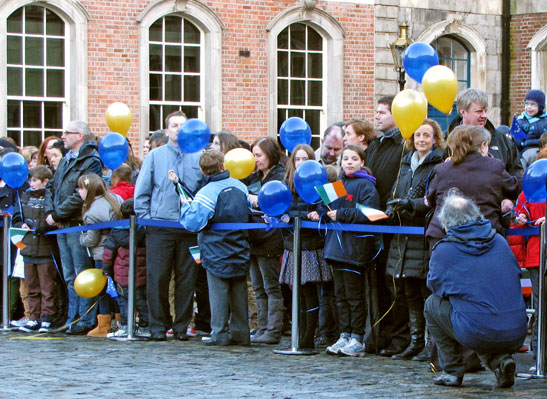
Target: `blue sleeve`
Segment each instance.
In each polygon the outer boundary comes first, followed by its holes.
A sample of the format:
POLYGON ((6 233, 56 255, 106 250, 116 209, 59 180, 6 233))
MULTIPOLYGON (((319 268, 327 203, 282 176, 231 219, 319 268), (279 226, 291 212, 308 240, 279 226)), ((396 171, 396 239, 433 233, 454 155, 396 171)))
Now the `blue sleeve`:
POLYGON ((447 297, 447 294, 445 285, 445 281, 447 273, 446 267, 447 254, 442 247, 447 244, 438 244, 432 252, 429 264, 429 269, 427 277, 427 288, 433 293, 441 297, 447 297))
POLYGON ((150 154, 145 158, 140 170, 135 187, 134 200, 134 210, 138 218, 150 218, 151 212, 150 204, 153 185, 153 158, 154 154, 150 154))
POLYGON ((199 231, 205 227, 210 219, 214 216, 216 203, 205 195, 201 189, 196 195, 193 201, 186 201, 181 207, 181 214, 180 223, 186 230, 195 232, 199 231))

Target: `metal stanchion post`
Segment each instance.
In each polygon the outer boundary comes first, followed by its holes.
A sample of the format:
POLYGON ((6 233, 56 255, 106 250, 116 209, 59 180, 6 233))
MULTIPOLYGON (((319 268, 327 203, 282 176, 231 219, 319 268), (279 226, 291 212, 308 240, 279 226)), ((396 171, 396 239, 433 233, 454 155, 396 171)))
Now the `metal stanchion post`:
POLYGON ((4 248, 3 257, 3 272, 2 285, 3 289, 2 316, 2 326, 0 327, 0 331, 11 331, 10 324, 9 310, 10 306, 9 299, 10 298, 9 291, 9 275, 11 259, 11 250, 9 230, 10 226, 10 216, 4 214, 3 223, 4 240, 3 244, 4 248))
POLYGON ((293 248, 294 252, 293 261, 293 280, 292 303, 292 313, 291 346, 289 349, 283 350, 274 350, 273 352, 277 354, 292 355, 314 355, 319 353, 312 349, 300 349, 299 336, 300 297, 301 275, 301 262, 302 258, 301 247, 301 219, 297 216, 294 221, 294 235, 293 248))
POLYGON ((127 337, 111 337, 112 340, 124 341, 145 340, 148 338, 135 335, 135 309, 136 287, 136 272, 137 262, 136 258, 137 246, 136 238, 137 226, 137 219, 135 215, 130 215, 129 240, 129 251, 130 255, 129 260, 129 275, 128 298, 127 321, 127 337))
POLYGON ((536 374, 524 373, 518 373, 517 377, 528 379, 543 379, 547 378, 545 374, 545 363, 547 336, 547 315, 545 314, 547 310, 546 285, 546 235, 546 227, 544 223, 540 228, 540 258, 538 278, 538 302, 536 316, 538 320, 538 334, 537 347, 536 370, 536 374))

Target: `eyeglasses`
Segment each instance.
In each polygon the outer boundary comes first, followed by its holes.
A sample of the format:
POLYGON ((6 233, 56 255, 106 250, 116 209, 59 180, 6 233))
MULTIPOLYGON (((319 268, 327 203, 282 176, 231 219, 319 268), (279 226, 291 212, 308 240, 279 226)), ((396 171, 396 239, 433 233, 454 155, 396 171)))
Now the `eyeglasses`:
POLYGON ((72 131, 64 131, 63 134, 80 134, 80 132, 72 131))
POLYGON ((537 106, 539 105, 536 102, 532 101, 524 101, 524 106, 538 107, 537 106))

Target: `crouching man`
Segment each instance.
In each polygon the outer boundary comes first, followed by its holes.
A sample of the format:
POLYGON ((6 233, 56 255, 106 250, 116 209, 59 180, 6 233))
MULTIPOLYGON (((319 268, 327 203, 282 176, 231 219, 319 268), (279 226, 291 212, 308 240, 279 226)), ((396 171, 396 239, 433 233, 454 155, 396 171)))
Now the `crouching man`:
POLYGON ((462 384, 465 367, 462 357, 462 345, 466 345, 477 352, 482 361, 495 373, 498 388, 507 388, 514 385, 515 363, 511 355, 521 347, 526 335, 527 323, 525 308, 520 285, 520 268, 505 239, 493 230, 489 221, 483 218, 478 208, 471 200, 464 197, 455 189, 451 189, 445 199, 439 217, 447 236, 435 245, 431 256, 427 284, 432 294, 426 301, 424 313, 431 333, 436 341, 443 373, 434 380, 436 385, 458 386, 462 384))

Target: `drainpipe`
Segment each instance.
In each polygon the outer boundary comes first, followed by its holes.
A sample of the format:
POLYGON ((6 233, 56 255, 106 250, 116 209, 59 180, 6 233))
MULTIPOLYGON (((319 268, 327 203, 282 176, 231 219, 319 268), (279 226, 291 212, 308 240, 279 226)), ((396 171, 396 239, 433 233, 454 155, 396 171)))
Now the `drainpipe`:
POLYGON ((511 76, 510 65, 511 58, 510 47, 510 31, 511 13, 510 0, 502 0, 502 37, 501 42, 502 46, 501 55, 501 124, 510 125, 511 108, 510 93, 510 80, 511 76))

